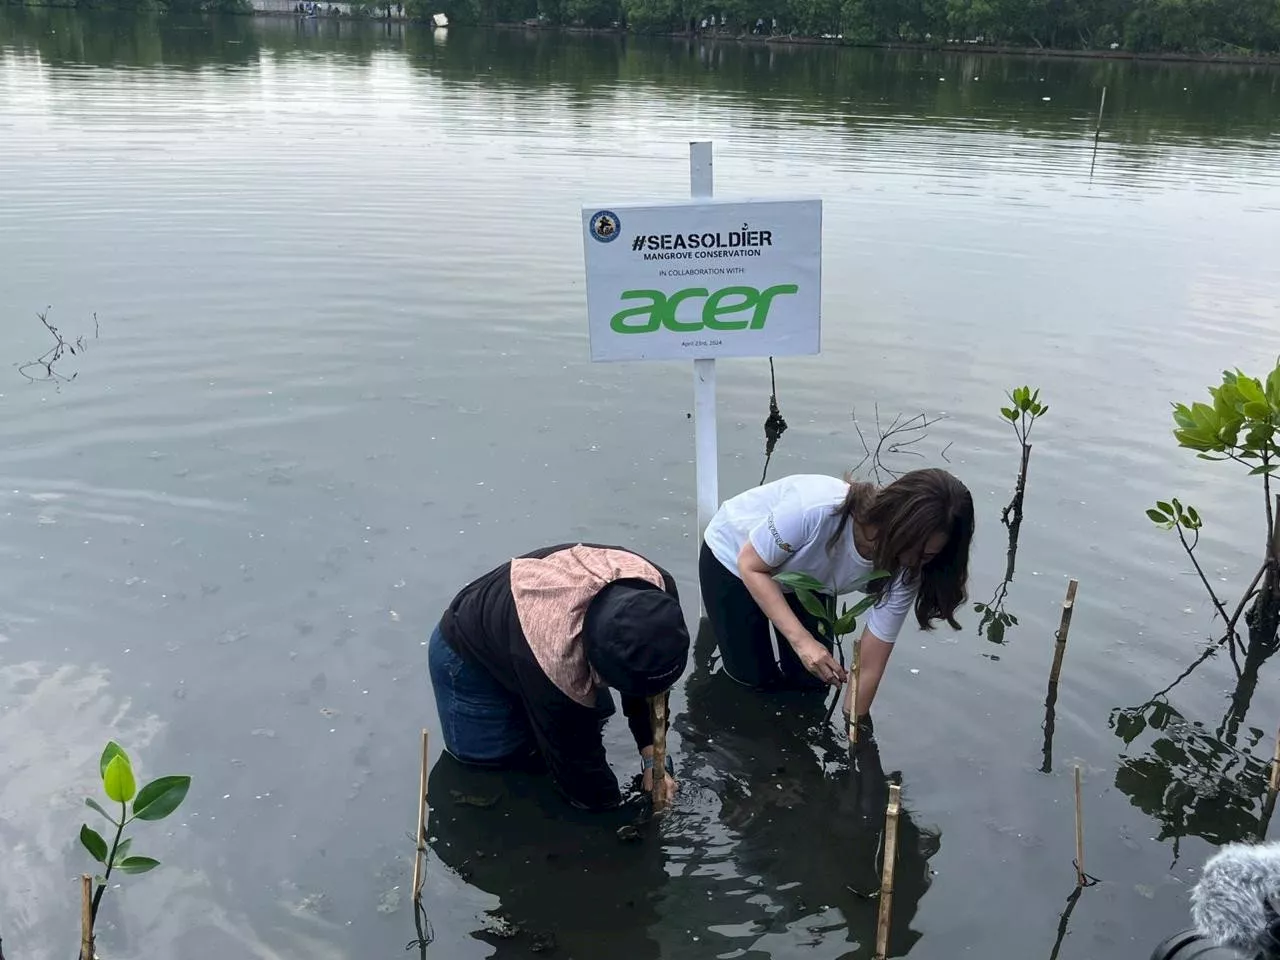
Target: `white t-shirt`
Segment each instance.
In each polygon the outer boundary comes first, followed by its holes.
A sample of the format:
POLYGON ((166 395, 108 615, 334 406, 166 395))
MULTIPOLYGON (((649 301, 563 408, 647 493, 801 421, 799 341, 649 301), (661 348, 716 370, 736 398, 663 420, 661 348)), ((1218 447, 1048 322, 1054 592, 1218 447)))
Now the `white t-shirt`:
MULTIPOLYGON (((737 558, 748 538, 761 559, 777 572, 802 572, 834 587, 836 596, 852 591, 856 582, 874 570, 873 563, 862 556, 855 547, 851 522, 846 524, 838 547, 828 550, 828 543, 839 524, 838 508, 848 493, 849 484, 839 479, 823 475, 793 475, 750 489, 724 502, 707 527, 705 541, 715 556, 729 571, 740 577, 737 558)), ((916 598, 917 586, 905 583, 905 572, 900 572, 885 590, 877 604, 868 612, 865 624, 876 637, 894 643, 916 598)))

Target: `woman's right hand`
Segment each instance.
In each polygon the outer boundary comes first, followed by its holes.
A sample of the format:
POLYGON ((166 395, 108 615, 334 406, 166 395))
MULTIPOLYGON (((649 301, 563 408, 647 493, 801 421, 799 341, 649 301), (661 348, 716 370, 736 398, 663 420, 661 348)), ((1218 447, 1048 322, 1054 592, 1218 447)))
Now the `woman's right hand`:
POLYGON ((847 680, 847 674, 827 648, 810 636, 806 641, 794 650, 803 665, 814 677, 831 686, 839 686, 847 680))

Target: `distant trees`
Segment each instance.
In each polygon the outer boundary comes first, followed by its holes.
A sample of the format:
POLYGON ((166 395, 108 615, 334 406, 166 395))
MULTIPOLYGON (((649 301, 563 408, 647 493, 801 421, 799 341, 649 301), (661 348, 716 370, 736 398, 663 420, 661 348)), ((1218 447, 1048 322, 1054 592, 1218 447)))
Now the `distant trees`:
POLYGON ((616 23, 638 31, 684 32, 715 16, 715 33, 734 35, 752 30, 759 21, 783 34, 841 37, 850 42, 966 43, 1066 49, 1106 50, 1115 46, 1137 52, 1161 51, 1203 53, 1280 52, 1280 0, 940 0, 412 0, 411 6, 445 12, 456 22, 518 21, 537 18, 545 23, 605 27, 616 23))
MULTIPOLYGON (((1280 0, 402 0, 409 18, 423 20, 442 12, 455 24, 515 23, 534 20, 547 25, 573 25, 595 28, 619 27, 638 32, 673 33, 699 32, 729 37, 755 32, 761 24, 766 34, 840 38, 849 43, 917 43, 929 45, 960 44, 1079 50, 1122 49, 1139 53, 1176 52, 1199 54, 1280 54, 1280 0)), ((0 0, 0 4, 65 6, 145 11, 250 12, 249 0, 0 0)), ((357 0, 355 14, 383 5, 386 0, 357 0)))

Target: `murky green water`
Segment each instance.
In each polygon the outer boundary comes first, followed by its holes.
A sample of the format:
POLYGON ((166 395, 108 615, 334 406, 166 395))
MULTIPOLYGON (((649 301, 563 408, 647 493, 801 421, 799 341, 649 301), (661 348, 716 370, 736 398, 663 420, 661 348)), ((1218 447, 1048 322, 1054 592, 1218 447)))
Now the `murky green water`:
MULTIPOLYGON (((1267 666, 1242 720, 1226 716, 1236 678, 1225 658, 1211 660, 1142 716, 1160 732, 1112 711, 1141 706, 1195 658, 1213 613, 1173 541, 1142 516, 1156 496, 1181 495, 1205 514, 1205 568, 1232 595, 1254 571, 1261 505, 1246 477, 1174 449, 1168 402, 1195 397, 1228 365, 1259 371, 1277 355, 1280 71, 762 48, 251 20, 181 23, 0 10, 0 25, 0 932, 9 960, 67 957, 75 951, 76 835, 104 737, 119 735, 151 774, 188 770, 197 782, 181 818, 138 833, 138 847, 167 866, 110 894, 100 952, 109 957, 399 957, 415 934, 407 905, 418 728, 435 725, 423 645, 441 606, 464 581, 515 552, 577 536, 627 543, 669 566, 696 618, 690 370, 680 364, 589 364, 577 205, 685 195, 688 139, 714 138, 719 193, 803 192, 825 197, 825 353, 778 363, 778 397, 789 424, 769 471, 843 471, 863 456, 850 415, 948 414, 897 468, 947 462, 972 487, 980 510, 971 599, 990 600, 1006 568, 1007 535, 997 519, 1018 465, 1013 435, 995 415, 1006 386, 1037 383, 1053 409, 1036 431, 1026 515, 1004 608, 1019 619, 997 646, 969 611, 962 634, 904 635, 876 707, 880 753, 852 772, 812 704, 744 695, 700 657, 674 700, 681 799, 657 838, 621 845, 613 821, 575 818, 536 780, 480 778, 437 764, 426 899, 438 957, 525 957, 554 938, 554 957, 870 957, 884 779, 900 776, 906 803, 893 952, 922 958, 1050 955, 1074 880, 1071 767, 1084 766, 1088 871, 1102 880, 1075 904, 1061 958, 1139 958, 1186 918, 1186 892, 1211 844, 1259 832, 1261 764, 1272 752, 1280 702, 1267 666), (65 334, 87 336, 88 350, 59 364, 72 384, 27 384, 14 365, 47 349, 35 312, 47 306, 65 334), (1060 602, 1069 576, 1082 584, 1047 745, 1044 690, 1060 602), (477 935, 493 910, 525 928, 514 940, 477 935), (1093 126, 1102 85, 1108 104, 1092 176, 1093 126), (458 803, 453 794, 499 799, 488 809, 458 803)), ((722 495, 759 481, 769 380, 765 360, 721 364, 722 495)), ((610 736, 618 771, 634 770, 621 722, 610 736)))

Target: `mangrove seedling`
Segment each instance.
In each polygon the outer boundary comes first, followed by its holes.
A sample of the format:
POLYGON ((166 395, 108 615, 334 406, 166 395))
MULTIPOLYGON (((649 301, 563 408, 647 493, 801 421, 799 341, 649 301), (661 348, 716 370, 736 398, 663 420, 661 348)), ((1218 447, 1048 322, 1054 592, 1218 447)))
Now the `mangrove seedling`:
MULTIPOLYGON (((106 869, 95 879, 96 889, 93 896, 90 918, 90 940, 102 898, 113 872, 132 874, 146 873, 160 865, 158 859, 132 854, 132 839, 124 836, 125 829, 135 821, 157 821, 166 818, 176 810, 186 797, 192 780, 188 775, 159 777, 138 790, 131 762, 126 752, 114 741, 108 741, 100 759, 100 772, 104 793, 113 806, 119 805, 118 819, 94 798, 86 798, 85 804, 110 822, 115 832, 109 845, 104 837, 86 824, 80 829, 80 842, 92 857, 106 869)), ((93 960, 84 955, 80 960, 93 960)))
POLYGON ((1280 360, 1263 381, 1238 371, 1223 371, 1221 385, 1208 388, 1212 403, 1173 404, 1174 436, 1180 446, 1195 451, 1202 460, 1233 461, 1249 469, 1249 475, 1260 477, 1265 513, 1265 533, 1262 564, 1242 596, 1234 615, 1226 619, 1228 637, 1233 636, 1239 616, 1252 599, 1246 619, 1250 627, 1251 641, 1270 647, 1275 644, 1280 613, 1280 525, 1276 519, 1280 511, 1280 496, 1273 496, 1272 478, 1280 464, 1280 447, 1275 436, 1280 422, 1280 360))
POLYGON ((1025 385, 1015 388, 1006 394, 1011 406, 1001 408, 1001 416, 1012 425, 1021 448, 1020 466, 1014 496, 1008 505, 1002 510, 1001 519, 1008 527, 1022 522, 1022 509, 1029 463, 1032 446, 1029 441, 1029 436, 1034 423, 1048 412, 1048 406, 1039 402, 1039 390, 1025 385))
POLYGON ((1189 505, 1183 505, 1176 497, 1168 501, 1157 501, 1154 507, 1146 511, 1148 518, 1162 528, 1176 530, 1181 544, 1206 590, 1215 608, 1226 626, 1225 642, 1230 643, 1233 661, 1235 657, 1236 636, 1233 623, 1202 568, 1195 554, 1203 522, 1197 510, 1189 505), (1192 534, 1191 539, 1186 536, 1188 531, 1192 534))
MULTIPOLYGON (((841 604, 840 611, 836 612, 837 597, 834 590, 810 575, 798 572, 783 572, 773 576, 777 582, 792 589, 805 610, 817 619, 819 632, 833 643, 838 653, 842 668, 847 664, 842 639, 857 630, 857 618, 878 601, 879 597, 874 594, 868 594, 852 606, 841 604)), ((859 647, 855 642, 851 659, 851 679, 853 694, 848 733, 851 744, 856 744, 858 739, 857 720, 857 693, 859 673, 859 647)), ((851 589, 863 590, 871 583, 890 575, 886 571, 875 570, 856 581, 851 589)), ((828 723, 841 696, 837 688, 827 715, 828 723)))

